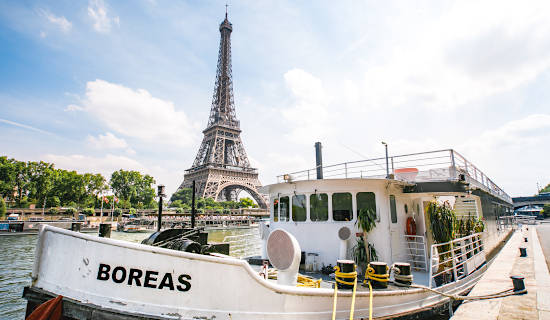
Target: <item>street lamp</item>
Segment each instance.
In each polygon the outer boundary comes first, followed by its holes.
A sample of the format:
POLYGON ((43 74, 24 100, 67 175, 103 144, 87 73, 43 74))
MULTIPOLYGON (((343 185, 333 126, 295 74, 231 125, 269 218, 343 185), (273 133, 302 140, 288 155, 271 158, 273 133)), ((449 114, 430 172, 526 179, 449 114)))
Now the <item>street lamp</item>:
POLYGON ((387 176, 386 174, 386 179, 389 179, 390 175, 389 174, 389 167, 388 150, 388 146, 386 142, 382 141, 381 143, 385 146, 385 152, 386 166, 386 170, 387 176))
POLYGON ((157 231, 159 231, 160 233, 162 221, 162 210, 163 198, 165 195, 165 186, 163 185, 158 185, 157 189, 158 193, 159 201, 158 220, 157 231))

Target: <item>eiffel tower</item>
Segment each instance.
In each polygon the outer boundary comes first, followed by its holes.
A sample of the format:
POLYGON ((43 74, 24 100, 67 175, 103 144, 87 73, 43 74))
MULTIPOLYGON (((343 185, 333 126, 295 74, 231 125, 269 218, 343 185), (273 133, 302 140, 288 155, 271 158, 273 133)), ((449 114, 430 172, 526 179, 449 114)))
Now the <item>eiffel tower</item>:
POLYGON ((240 123, 236 117, 233 92, 230 37, 232 30, 232 25, 228 20, 226 11, 225 19, 220 25, 219 29, 221 35, 214 92, 209 120, 207 127, 203 132, 204 138, 191 168, 185 171, 184 180, 179 188, 191 187, 193 179, 196 183, 196 195, 200 197, 208 197, 220 201, 229 200, 236 201, 239 193, 245 189, 256 201, 260 207, 267 208, 265 199, 257 190, 261 185, 258 179, 257 169, 251 167, 240 137, 240 123))

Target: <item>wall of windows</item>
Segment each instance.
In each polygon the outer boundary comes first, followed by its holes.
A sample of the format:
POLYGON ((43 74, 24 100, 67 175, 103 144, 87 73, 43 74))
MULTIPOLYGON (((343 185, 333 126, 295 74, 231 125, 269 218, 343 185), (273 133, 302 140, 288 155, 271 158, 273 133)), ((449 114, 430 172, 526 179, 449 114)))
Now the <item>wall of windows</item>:
POLYGON ((307 195, 303 194, 296 194, 289 196, 281 196, 273 201, 273 222, 279 222, 288 221, 299 222, 312 221, 310 222, 337 221, 353 221, 356 216, 354 210, 372 210, 377 213, 377 217, 379 218, 377 210, 375 193, 371 192, 359 192, 355 194, 346 192, 328 194, 326 193, 316 193, 307 195), (332 213, 329 219, 329 211, 332 213), (354 208, 354 201, 356 205, 354 208))

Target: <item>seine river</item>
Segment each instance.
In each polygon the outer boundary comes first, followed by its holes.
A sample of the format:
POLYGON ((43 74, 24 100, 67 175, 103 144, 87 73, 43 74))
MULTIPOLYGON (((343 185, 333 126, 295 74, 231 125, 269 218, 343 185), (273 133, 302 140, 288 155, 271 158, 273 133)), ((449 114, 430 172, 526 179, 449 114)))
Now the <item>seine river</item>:
MULTIPOLYGON (((23 288, 30 285, 31 281, 31 273, 34 256, 34 251, 37 239, 37 235, 4 235, 0 237, 0 319, 24 319, 25 314, 26 302, 22 297, 23 288)), ((250 245, 256 248, 259 241, 258 230, 257 228, 245 229, 209 230, 209 240, 216 242, 221 242, 227 236, 250 234, 252 243, 250 245)), ((111 238, 118 239, 134 242, 139 242, 149 235, 145 233, 125 233, 113 231, 111 238)), ((238 253, 232 253, 232 255, 238 255, 238 253)))

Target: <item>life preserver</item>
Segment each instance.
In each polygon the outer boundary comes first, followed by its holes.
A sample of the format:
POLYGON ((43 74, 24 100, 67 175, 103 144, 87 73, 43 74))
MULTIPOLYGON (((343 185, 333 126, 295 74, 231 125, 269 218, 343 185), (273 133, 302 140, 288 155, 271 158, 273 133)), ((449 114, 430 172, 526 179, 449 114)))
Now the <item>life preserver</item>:
POLYGON ((409 217, 407 218, 406 227, 406 234, 409 235, 416 235, 416 225, 415 221, 413 217, 409 217))

